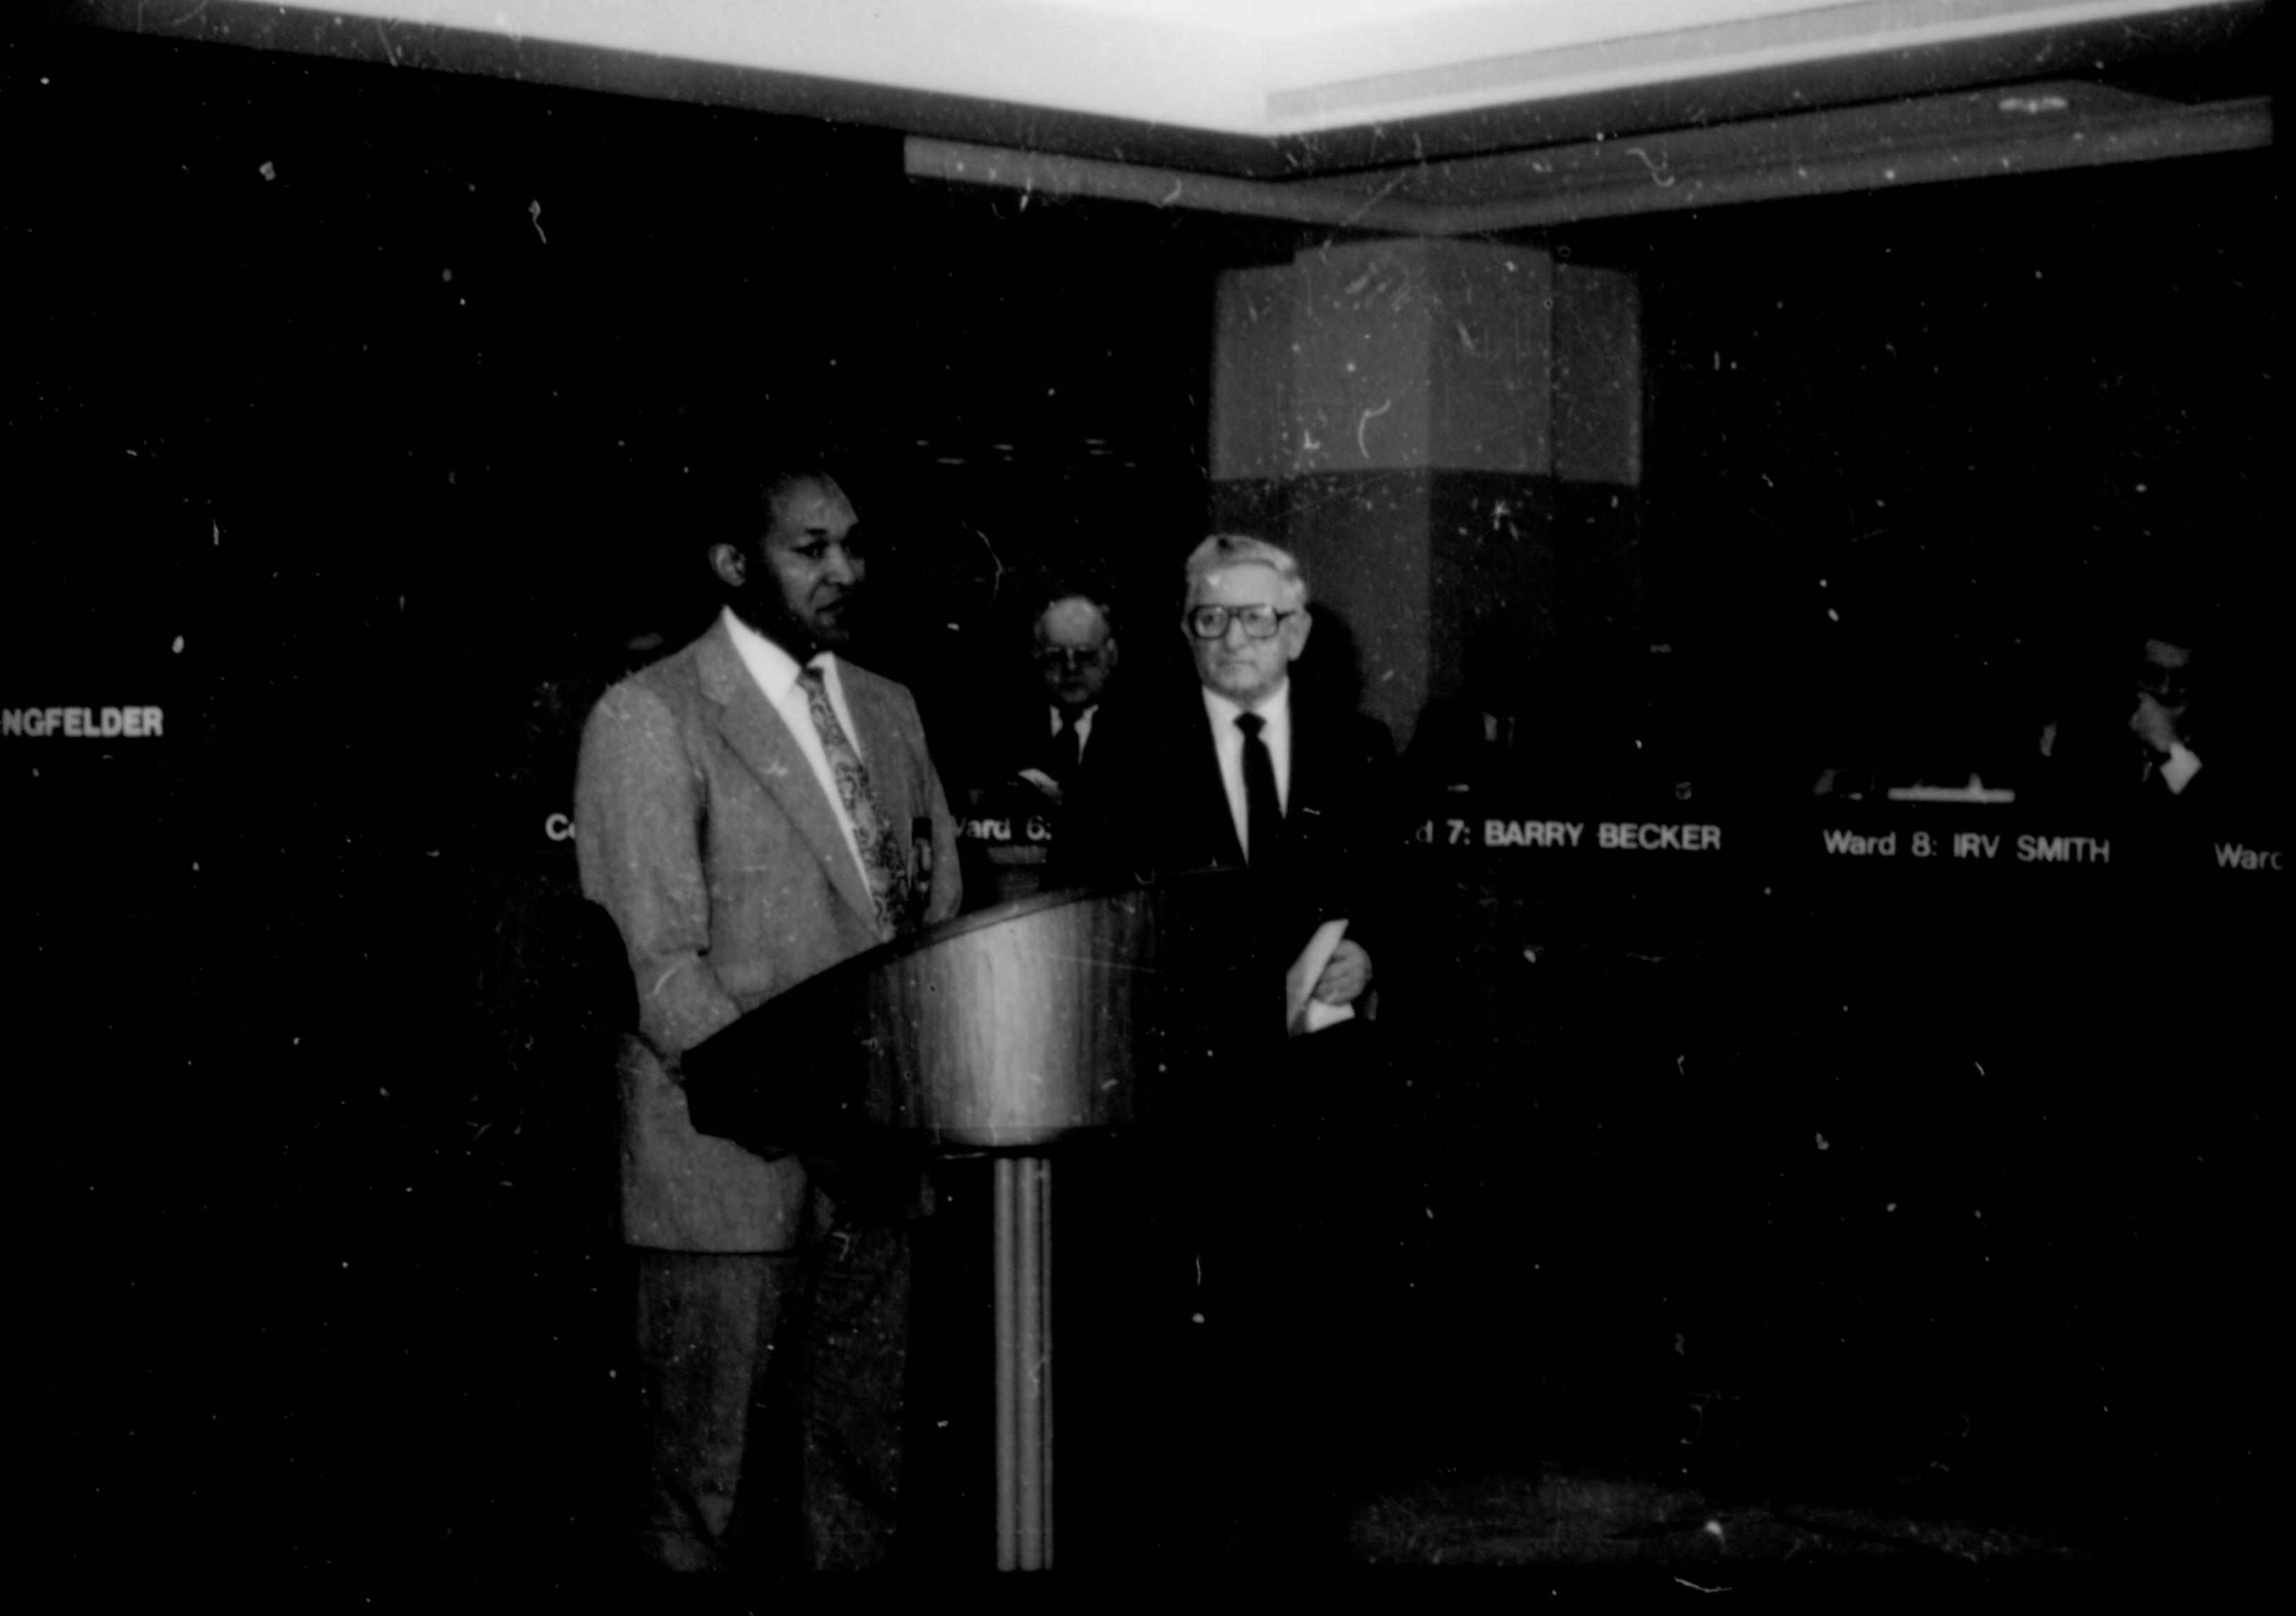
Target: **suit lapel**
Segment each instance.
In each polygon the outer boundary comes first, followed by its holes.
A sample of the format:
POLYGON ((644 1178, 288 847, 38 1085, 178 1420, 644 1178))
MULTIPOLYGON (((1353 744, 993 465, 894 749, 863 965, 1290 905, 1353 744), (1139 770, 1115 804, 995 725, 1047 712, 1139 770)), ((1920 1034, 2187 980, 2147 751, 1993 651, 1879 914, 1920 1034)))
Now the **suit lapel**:
POLYGON ((804 837, 837 890, 873 929, 876 925, 874 903, 831 804, 807 759, 779 713, 767 702, 721 624, 701 641, 697 655, 702 688, 720 706, 719 733, 804 837))
POLYGON ((1181 726, 1185 746, 1193 749, 1200 762, 1194 772, 1201 784, 1192 811, 1207 865, 1243 865, 1247 861, 1235 825, 1209 712, 1200 688, 1190 691, 1189 717, 1181 726))
POLYGON ((1337 747, 1336 737, 1296 700, 1292 701, 1289 793, 1286 809, 1286 841, 1294 852, 1316 841, 1328 800, 1337 747))

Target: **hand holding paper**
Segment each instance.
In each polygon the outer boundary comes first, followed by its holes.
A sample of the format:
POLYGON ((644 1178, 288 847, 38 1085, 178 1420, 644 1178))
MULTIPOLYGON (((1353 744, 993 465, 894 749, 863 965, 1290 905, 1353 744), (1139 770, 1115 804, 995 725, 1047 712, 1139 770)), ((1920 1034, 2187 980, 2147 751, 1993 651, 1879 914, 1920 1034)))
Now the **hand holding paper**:
POLYGON ((1286 979, 1287 1027, 1293 1037, 1354 1018, 1352 1001, 1368 983, 1370 957, 1358 946, 1343 942, 1347 921, 1335 919, 1321 925, 1289 971, 1286 979), (1332 1004, 1315 996, 1318 987, 1325 984, 1327 971, 1336 979, 1341 1002, 1332 1004))

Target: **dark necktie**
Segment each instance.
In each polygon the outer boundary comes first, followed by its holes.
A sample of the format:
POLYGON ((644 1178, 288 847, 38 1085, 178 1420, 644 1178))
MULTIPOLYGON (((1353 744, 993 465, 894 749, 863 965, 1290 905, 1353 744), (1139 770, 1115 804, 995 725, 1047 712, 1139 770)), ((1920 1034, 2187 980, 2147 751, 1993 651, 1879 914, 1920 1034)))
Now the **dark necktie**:
POLYGON ((1054 718, 1055 726, 1047 757, 1047 772, 1062 783, 1068 783, 1075 773, 1080 759, 1080 739, 1074 718, 1067 713, 1056 710, 1054 718))
POLYGON ((882 934, 889 939, 899 933, 910 906, 906 865, 890 822, 871 783, 865 767, 839 721, 828 696, 822 669, 808 665, 799 678, 845 811, 851 823, 882 934))
POLYGON ((1247 863, 1271 862, 1280 849, 1283 819, 1270 753, 1260 734, 1265 721, 1254 712, 1241 713, 1234 722, 1244 736, 1242 759, 1247 808, 1247 863))

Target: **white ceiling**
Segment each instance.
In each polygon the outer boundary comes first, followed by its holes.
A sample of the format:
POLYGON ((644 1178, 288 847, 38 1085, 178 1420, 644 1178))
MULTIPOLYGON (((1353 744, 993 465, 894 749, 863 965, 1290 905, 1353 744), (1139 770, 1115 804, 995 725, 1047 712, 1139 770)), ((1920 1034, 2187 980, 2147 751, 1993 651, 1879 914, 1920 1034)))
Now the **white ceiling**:
MULTIPOLYGON (((282 0, 277 9, 320 14, 339 29, 374 29, 385 45, 401 25, 941 95, 1234 136, 1276 138, 1980 41, 2234 5, 2241 0, 282 0)), ((139 4, 138 27, 156 21, 139 4)))
POLYGON ((2272 144, 2270 0, 55 0, 80 22, 144 34, 711 104, 906 132, 907 172, 935 182, 1079 194, 1370 231, 1480 234, 1608 216, 2253 149, 2272 144))

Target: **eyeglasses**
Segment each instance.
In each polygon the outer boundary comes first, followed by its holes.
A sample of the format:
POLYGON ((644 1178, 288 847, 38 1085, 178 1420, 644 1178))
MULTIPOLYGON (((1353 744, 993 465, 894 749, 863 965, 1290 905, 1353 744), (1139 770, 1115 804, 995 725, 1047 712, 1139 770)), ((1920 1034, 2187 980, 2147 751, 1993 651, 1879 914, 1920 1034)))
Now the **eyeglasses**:
POLYGON ((2163 706, 2176 708, 2185 702, 2190 697, 2190 680, 2182 669, 2163 669, 2148 665, 2139 672, 2133 682, 2137 693, 2150 696, 2163 706))
POLYGON ((1084 670, 1100 668, 1106 660, 1106 653, 1103 649, 1042 646, 1034 653, 1038 663, 1046 668, 1066 667, 1084 670))
POLYGON ((1190 634, 1200 640, 1215 641, 1226 638, 1231 621, 1242 624, 1248 639, 1266 640, 1274 636, 1283 619, 1300 614, 1297 611, 1281 611, 1263 604, 1235 608, 1209 605, 1192 608, 1184 616, 1184 624, 1190 634))

